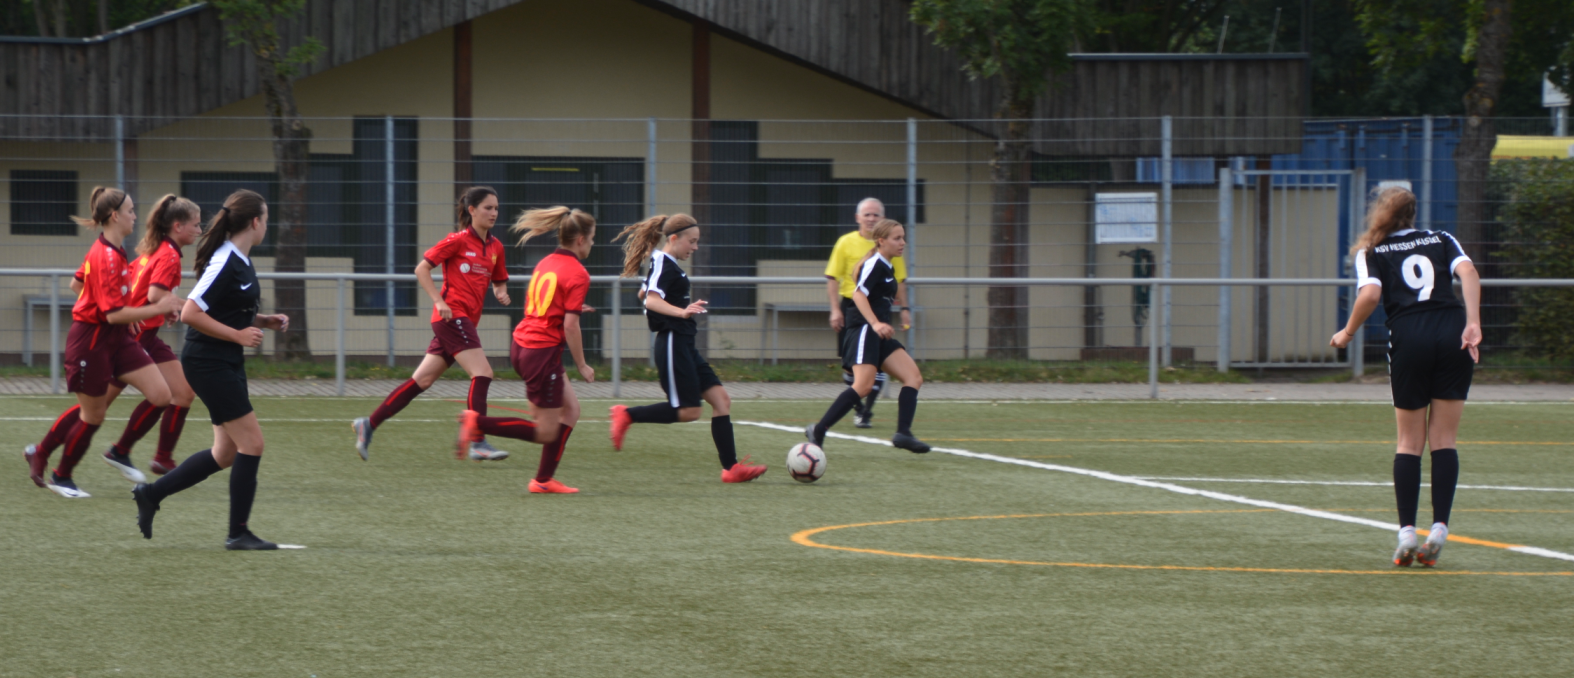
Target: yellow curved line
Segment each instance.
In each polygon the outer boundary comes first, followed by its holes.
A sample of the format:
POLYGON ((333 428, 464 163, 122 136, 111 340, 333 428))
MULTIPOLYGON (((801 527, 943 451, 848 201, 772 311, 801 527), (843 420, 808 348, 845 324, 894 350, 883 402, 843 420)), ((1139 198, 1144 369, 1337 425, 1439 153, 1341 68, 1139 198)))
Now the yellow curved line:
MULTIPOLYGON (((983 558, 900 552, 823 544, 811 539, 814 535, 835 530, 914 523, 1025 518, 1238 513, 1256 513, 1273 512, 1272 508, 1231 510, 1145 511, 1022 514, 906 519, 867 522, 805 529, 791 535, 792 542, 808 547, 884 556, 958 562, 1105 569, 1305 574, 1414 575, 1491 576, 1574 576, 1570 571, 1552 572, 1460 571, 1425 569, 1417 570, 1403 569, 1366 570, 1231 567, 1205 566, 1153 565, 1037 561, 983 558)), ((1449 535, 1450 541, 1505 548, 1510 545, 1449 535)))

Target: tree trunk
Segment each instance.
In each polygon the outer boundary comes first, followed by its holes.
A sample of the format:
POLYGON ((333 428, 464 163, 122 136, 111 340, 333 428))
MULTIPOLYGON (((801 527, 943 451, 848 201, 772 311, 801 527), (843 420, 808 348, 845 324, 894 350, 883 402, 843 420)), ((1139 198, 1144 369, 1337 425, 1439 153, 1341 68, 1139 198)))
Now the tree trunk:
MULTIPOLYGON (((277 45, 266 52, 271 56, 259 58, 259 76, 264 85, 265 98, 273 132, 276 169, 279 179, 278 204, 270 207, 270 228, 277 229, 275 270, 279 272, 305 272, 306 247, 307 185, 309 166, 309 142, 311 133, 299 116, 290 80, 278 74, 277 45)), ((309 343, 305 280, 276 280, 274 287, 276 296, 275 310, 290 317, 289 331, 280 333, 276 342, 276 358, 282 360, 311 360, 312 355, 309 343)))
POLYGON ((37 27, 38 33, 40 37, 51 37, 46 9, 42 0, 37 0, 32 7, 32 11, 37 27))
POLYGON ((1485 198, 1490 169, 1491 154, 1497 140, 1494 117, 1496 104, 1504 82, 1508 45, 1511 35, 1511 0, 1485 0, 1486 18, 1479 31, 1476 53, 1476 81, 1464 97, 1466 120, 1455 155, 1458 184, 1458 220, 1455 232, 1466 252, 1478 261, 1485 261, 1481 258, 1487 212, 1485 198))
MULTIPOLYGON (((1007 119, 1004 136, 997 141, 991 164, 992 199, 989 265, 989 276, 993 278, 1024 278, 1027 272, 1029 180, 1029 124, 1032 102, 1011 101, 1002 107, 1001 115, 1007 119)), ((1014 286, 990 286, 987 295, 989 328, 987 356, 996 359, 1024 359, 1028 357, 1027 288, 1014 286)))

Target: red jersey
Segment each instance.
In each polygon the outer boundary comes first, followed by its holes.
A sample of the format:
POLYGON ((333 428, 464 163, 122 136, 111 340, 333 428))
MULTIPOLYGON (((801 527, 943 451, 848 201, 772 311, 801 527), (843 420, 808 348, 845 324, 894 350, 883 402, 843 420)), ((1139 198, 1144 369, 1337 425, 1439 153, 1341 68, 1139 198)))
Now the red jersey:
POLYGON ((108 324, 107 315, 125 307, 130 291, 130 271, 125 252, 100 236, 92 245, 80 270, 83 288, 73 308, 72 317, 79 322, 95 324, 108 324))
MULTIPOLYGON (((148 304, 150 289, 155 287, 168 291, 176 290, 182 282, 181 262, 182 254, 179 247, 166 238, 157 247, 153 253, 140 257, 130 264, 132 281, 131 290, 126 303, 131 307, 139 307, 148 304)), ((142 321, 140 327, 142 332, 155 331, 165 322, 164 316, 160 315, 142 321)))
MULTIPOLYGON (((488 288, 494 283, 507 282, 509 278, 505 267, 504 247, 500 240, 488 233, 484 242, 470 227, 446 237, 422 255, 427 263, 441 269, 444 280, 441 294, 444 301, 452 310, 454 318, 466 318, 475 321, 479 320, 488 288)), ((434 307, 431 322, 438 322, 443 319, 434 307)))
POLYGON ((525 348, 549 348, 564 345, 563 321, 566 314, 581 314, 590 284, 589 274, 576 255, 569 250, 558 248, 535 266, 525 297, 525 316, 512 333, 514 342, 525 348))

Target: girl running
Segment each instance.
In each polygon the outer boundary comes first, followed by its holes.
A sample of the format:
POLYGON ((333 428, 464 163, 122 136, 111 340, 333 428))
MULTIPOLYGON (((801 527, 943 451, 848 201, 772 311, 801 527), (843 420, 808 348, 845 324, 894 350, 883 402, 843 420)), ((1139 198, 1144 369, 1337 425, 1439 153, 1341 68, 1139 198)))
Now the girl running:
POLYGON ((178 300, 172 297, 137 308, 127 307, 131 280, 128 260, 121 246, 135 225, 134 201, 120 189, 96 187, 90 196, 92 218, 74 218, 80 226, 99 228, 101 233, 92 245, 81 268, 83 287, 72 312, 73 322, 68 332, 64 360, 69 391, 77 394, 78 407, 74 417, 69 410, 51 429, 52 434, 70 419, 75 419, 60 437, 66 447, 59 466, 45 478, 49 452, 55 445, 47 439, 41 446, 29 446, 26 451, 32 481, 70 499, 91 496, 76 486, 71 473, 91 444, 92 438, 103 422, 110 400, 109 389, 116 380, 136 387, 156 410, 170 403, 170 391, 158 369, 134 335, 134 327, 144 320, 176 311, 178 300))
MULTIPOLYGON (((456 361, 471 378, 466 409, 484 416, 487 411, 487 394, 494 374, 480 343, 476 328, 482 311, 486 291, 489 285, 495 298, 504 305, 511 303, 506 285, 509 279, 505 266, 503 243, 490 233, 498 216, 498 195, 491 187, 478 186, 467 189, 458 201, 458 220, 454 232, 427 251, 415 270, 418 281, 435 306, 430 320, 435 336, 427 350, 427 354, 411 378, 395 389, 369 417, 358 418, 351 424, 357 438, 357 450, 363 460, 369 459, 369 447, 375 430, 433 384, 456 361), (432 278, 431 270, 441 267, 445 281, 440 294, 432 278)), ((469 459, 477 461, 506 459, 508 454, 479 439, 468 449, 469 459)))
POLYGON ((1434 566, 1448 535, 1448 524, 1459 471, 1456 437, 1481 344, 1479 274, 1454 237, 1443 231, 1415 231, 1416 197, 1407 189, 1392 187, 1381 190, 1369 209, 1366 231, 1352 247, 1359 291, 1346 327, 1333 335, 1329 345, 1344 349, 1381 301, 1390 337, 1388 359, 1398 436, 1393 472, 1400 527, 1394 564, 1403 568, 1418 560, 1425 567, 1434 566), (1433 524, 1424 544, 1417 544, 1416 520, 1422 472, 1421 452, 1425 446, 1431 448, 1433 524), (1460 280, 1464 303, 1453 293, 1452 277, 1460 280))
MULTIPOLYGON (((105 461, 136 482, 146 482, 146 478, 135 468, 130 458, 132 447, 162 420, 156 451, 149 469, 161 476, 177 467, 173 454, 195 395, 187 381, 177 356, 157 335, 166 318, 163 314, 142 321, 137 339, 157 366, 171 393, 171 402, 166 408, 158 408, 149 400, 141 401, 133 412, 121 437, 104 455, 105 461)), ((129 303, 133 307, 156 303, 173 293, 181 284, 182 248, 195 242, 201 234, 198 206, 190 200, 167 194, 156 203, 144 226, 144 234, 137 247, 139 258, 131 263, 132 282, 129 303)), ((113 403, 125 385, 111 384, 109 399, 113 403)))
POLYGON ((691 301, 689 280, 677 262, 688 259, 699 247, 700 232, 695 218, 685 214, 655 216, 626 228, 613 240, 624 239, 625 260, 622 277, 637 277, 642 262, 649 259, 651 267, 641 291, 650 331, 654 332, 658 374, 668 402, 630 408, 620 404, 611 408, 611 438, 614 449, 621 450, 629 427, 634 423, 659 423, 692 422, 700 418, 702 400, 712 407, 711 430, 723 471, 721 481, 731 483, 749 482, 766 472, 766 465, 751 465, 737 459, 730 413, 730 396, 706 360, 698 352, 693 341, 698 328, 694 316, 705 312, 706 301, 691 301))
POLYGON ((594 371, 585 362, 579 314, 592 310, 584 304, 591 280, 581 261, 591 253, 597 224, 591 214, 562 206, 526 211, 510 230, 523 233, 519 246, 534 237, 556 231, 559 248, 536 264, 527 289, 524 317, 514 330, 509 359, 524 382, 534 422, 519 418, 489 417, 468 409, 461 414, 456 456, 462 456, 483 433, 543 444, 538 472, 528 486, 531 493, 577 493, 578 489, 566 486, 553 478, 567 440, 580 419, 581 408, 563 367, 562 350, 566 343, 580 376, 587 382, 594 382, 594 371))
POLYGON ((900 342, 894 339, 895 329, 890 325, 894 301, 899 292, 892 260, 902 255, 905 249, 905 227, 894 220, 885 219, 874 227, 875 247, 858 266, 852 298, 857 312, 847 314, 843 353, 844 367, 852 369, 854 383, 838 396, 819 422, 808 425, 804 433, 813 444, 823 447, 825 433, 871 392, 878 373, 883 370, 903 383, 898 398, 898 421, 891 445, 917 453, 930 452, 930 446, 913 436, 910 430, 916 410, 918 391, 923 383, 919 368, 900 342))
POLYGON ((268 212, 264 199, 254 191, 240 190, 229 196, 203 236, 193 264, 199 279, 185 303, 180 317, 188 328, 180 362, 192 388, 208 409, 214 432, 213 447, 193 454, 154 484, 137 484, 131 492, 138 507, 138 527, 145 538, 151 539, 153 518, 165 498, 196 485, 223 468, 230 468, 230 518, 225 547, 230 550, 274 550, 278 545, 255 536, 248 528, 249 517, 255 496, 260 459, 264 449, 263 436, 248 394, 244 349, 258 347, 264 342, 262 328, 283 332, 288 328, 287 316, 258 314, 261 292, 248 252, 266 236, 268 212))

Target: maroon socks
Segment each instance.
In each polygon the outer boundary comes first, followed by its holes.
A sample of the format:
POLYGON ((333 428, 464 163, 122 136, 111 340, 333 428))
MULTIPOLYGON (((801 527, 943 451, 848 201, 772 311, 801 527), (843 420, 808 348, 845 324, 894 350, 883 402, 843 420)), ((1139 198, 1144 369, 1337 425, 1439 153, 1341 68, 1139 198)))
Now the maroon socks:
POLYGON ((544 483, 552 479, 562 457, 566 443, 573 430, 571 426, 561 425, 557 440, 542 447, 541 458, 535 480, 544 483))
POLYGON ((393 417, 424 391, 412 378, 397 387, 373 413, 370 418, 370 424, 375 429, 388 419, 393 417))

